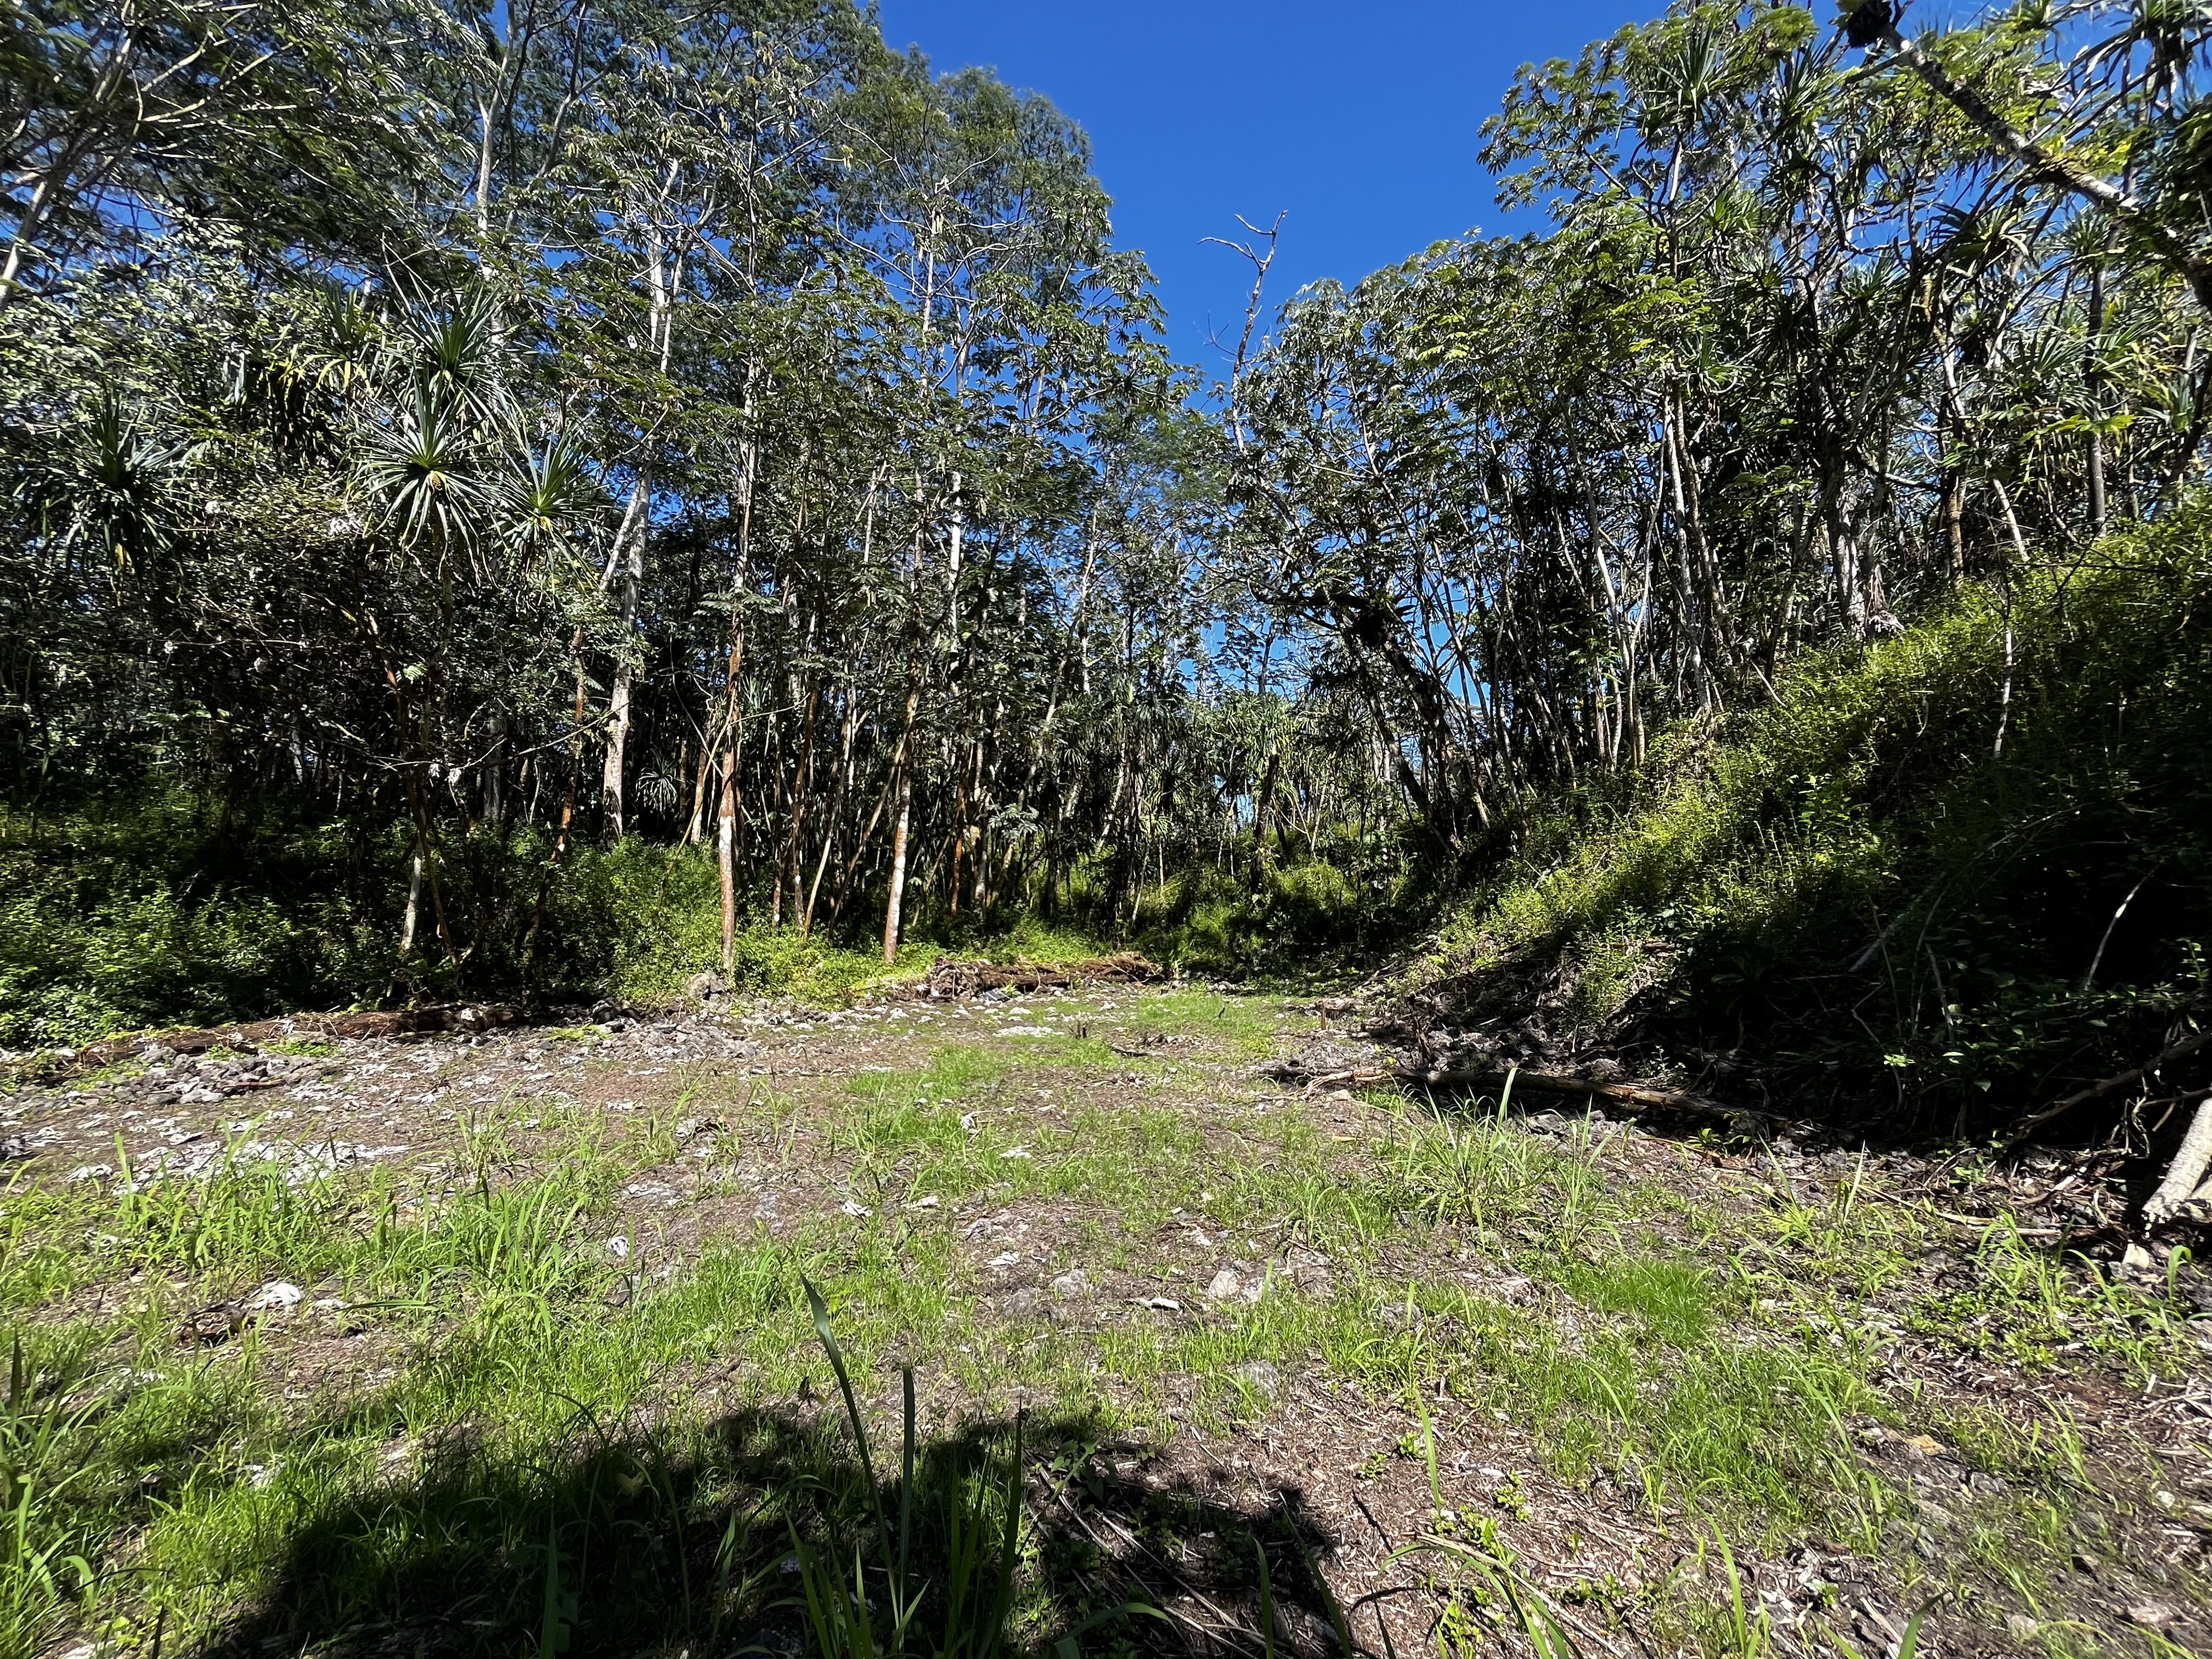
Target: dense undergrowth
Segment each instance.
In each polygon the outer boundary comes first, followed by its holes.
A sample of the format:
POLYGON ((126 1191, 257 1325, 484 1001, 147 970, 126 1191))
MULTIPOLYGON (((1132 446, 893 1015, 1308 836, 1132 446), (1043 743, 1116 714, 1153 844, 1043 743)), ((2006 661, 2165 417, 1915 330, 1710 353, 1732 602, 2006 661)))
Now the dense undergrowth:
MULTIPOLYGON (((46 817, 16 811, 0 826, 0 1048, 72 1044, 126 1030, 262 1017, 284 1012, 538 991, 652 1000, 676 994, 691 975, 720 966, 719 890, 711 854, 633 839, 611 850, 574 848, 549 881, 534 952, 523 961, 550 836, 526 828, 469 838, 442 861, 441 895, 460 967, 448 963, 427 891, 420 897, 414 950, 401 951, 410 842, 403 827, 365 836, 349 824, 300 823, 275 816, 227 815, 184 791, 128 803, 91 802, 46 817)), ((830 998, 884 972, 914 973, 949 941, 1053 959, 1098 948, 1088 930, 1017 918, 994 928, 917 928, 889 971, 873 940, 831 929, 807 936, 755 913, 739 928, 734 978, 741 989, 830 998)))
MULTIPOLYGON (((401 951, 411 839, 403 824, 369 833, 347 823, 301 823, 272 812, 233 812, 178 789, 126 802, 91 800, 58 812, 14 811, 0 820, 0 1048, 70 1045, 128 1030, 263 1017, 279 1012, 534 990, 652 1001, 676 995, 693 975, 720 966, 719 885, 711 852, 629 839, 613 849, 575 846, 546 879, 550 837, 540 826, 472 834, 441 858, 440 891, 459 969, 447 958, 428 888, 419 896, 414 949, 401 951), (546 895, 535 949, 525 961, 540 883, 546 895)), ((911 919, 897 965, 885 969, 878 941, 879 911, 802 934, 794 925, 772 925, 765 901, 749 901, 738 936, 734 981, 742 990, 832 1000, 874 978, 914 973, 941 951, 1060 960, 1133 944, 1189 972, 1239 973, 1282 967, 1294 954, 1356 942, 1388 876, 1352 877, 1322 859, 1268 865, 1256 884, 1238 867, 1173 869, 1140 892, 1133 910, 1116 909, 1105 871, 1079 867, 1050 908, 1006 907, 982 918, 925 913, 911 919)))
POLYGON ((1437 933, 1418 973, 1446 973, 1459 1000, 1519 1017, 1534 1002, 1551 1036, 1655 1044, 1686 1070, 1714 1073, 1698 1055, 1735 1051, 1770 1062, 1802 1107, 1853 1098, 1950 1130, 2146 1059, 2206 991, 2212 840, 2212 515, 2202 507, 1999 586, 1971 585, 1939 613, 1874 647, 1806 659, 1781 679, 1773 706, 1675 729, 1640 775, 1593 782, 1515 825, 1513 842, 1437 933))

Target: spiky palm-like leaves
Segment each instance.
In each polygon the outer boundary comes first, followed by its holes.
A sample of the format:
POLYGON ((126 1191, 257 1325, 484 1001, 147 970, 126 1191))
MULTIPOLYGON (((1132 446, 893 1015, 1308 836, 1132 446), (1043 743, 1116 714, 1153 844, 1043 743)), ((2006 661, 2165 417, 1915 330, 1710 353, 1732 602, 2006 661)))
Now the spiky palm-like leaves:
POLYGON ((356 470, 362 488, 380 509, 383 522, 397 530, 402 544, 410 545, 429 536, 446 544, 472 545, 488 530, 496 495, 488 477, 483 443, 460 398, 428 379, 416 382, 406 402, 388 411, 369 429, 356 470))
POLYGON ((581 449, 565 434, 533 442, 523 394, 525 367, 491 296, 472 289, 439 307, 417 305, 403 311, 380 340, 362 343, 373 361, 372 379, 389 389, 372 401, 356 470, 356 483, 404 548, 425 543, 478 550, 500 544, 520 556, 543 554, 598 505, 601 496, 581 449))
POLYGON ((581 448, 571 434, 559 432, 541 444, 532 445, 526 433, 516 429, 511 448, 514 463, 504 479, 501 509, 502 538, 516 554, 532 557, 558 544, 575 525, 599 505, 603 495, 581 448))
POLYGON ((127 569, 168 550, 178 535, 173 495, 193 453, 189 444, 156 437, 112 390, 97 399, 76 432, 67 434, 47 466, 26 474, 26 488, 37 496, 40 516, 61 547, 95 544, 118 569, 127 569))

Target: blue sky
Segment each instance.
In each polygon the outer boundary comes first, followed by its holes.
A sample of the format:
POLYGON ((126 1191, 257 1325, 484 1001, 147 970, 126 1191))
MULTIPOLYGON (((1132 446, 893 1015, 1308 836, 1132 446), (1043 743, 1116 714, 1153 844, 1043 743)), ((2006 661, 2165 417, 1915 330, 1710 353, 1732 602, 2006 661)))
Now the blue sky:
POLYGON ((1523 62, 1574 55, 1585 42, 1662 11, 1665 0, 1558 0, 1527 4, 1389 0, 1322 6, 1306 0, 880 0, 884 34, 894 48, 919 45, 939 71, 988 64, 1014 86, 1043 93, 1091 133, 1098 176, 1115 198, 1117 240, 1145 252, 1159 279, 1175 356, 1218 370, 1205 341, 1209 323, 1232 346, 1250 278, 1242 259, 1200 239, 1239 236, 1236 214, 1263 224, 1285 209, 1281 252, 1269 280, 1270 308, 1306 283, 1331 276, 1347 282, 1468 228, 1501 228, 1488 180, 1477 162, 1478 131, 1523 62))

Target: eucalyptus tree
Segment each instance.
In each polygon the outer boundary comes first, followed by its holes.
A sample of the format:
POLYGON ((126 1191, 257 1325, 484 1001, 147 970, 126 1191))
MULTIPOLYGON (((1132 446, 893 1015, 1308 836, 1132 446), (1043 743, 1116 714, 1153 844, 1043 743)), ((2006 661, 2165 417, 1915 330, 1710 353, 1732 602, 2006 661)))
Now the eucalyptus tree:
MULTIPOLYGON (((564 169, 574 249, 560 270, 564 350, 593 408, 595 429, 610 462, 629 477, 628 501, 609 554, 608 574, 626 633, 636 625, 654 514, 732 461, 749 477, 759 462, 741 433, 736 458, 718 441, 716 360, 748 325, 738 312, 785 301, 788 286, 818 272, 821 234, 809 198, 822 179, 836 100, 849 89, 867 58, 857 15, 846 8, 767 7, 762 14, 640 12, 624 76, 605 79, 583 99, 574 161, 564 169)), ((607 837, 622 838, 636 641, 617 655, 608 704, 601 798, 607 837)), ((762 397, 760 358, 747 357, 733 417, 741 425, 762 397)))
POLYGON ((1100 409, 1157 396, 1165 376, 1148 333, 1154 316, 1142 262, 1109 249, 1106 198, 1090 173, 1083 135, 1041 99, 1018 96, 977 70, 933 81, 916 58, 865 86, 854 108, 855 187, 845 238, 902 313, 901 328, 883 337, 883 372, 921 418, 904 423, 874 490, 899 532, 894 648, 899 657, 884 951, 896 951, 916 830, 927 821, 949 906, 957 907, 966 862, 969 902, 988 888, 990 824, 1003 808, 1007 735, 1033 687, 1006 650, 1042 599, 1060 529, 1085 520, 1095 476, 1085 459, 1100 409), (916 778, 927 771, 933 786, 916 815, 916 778))

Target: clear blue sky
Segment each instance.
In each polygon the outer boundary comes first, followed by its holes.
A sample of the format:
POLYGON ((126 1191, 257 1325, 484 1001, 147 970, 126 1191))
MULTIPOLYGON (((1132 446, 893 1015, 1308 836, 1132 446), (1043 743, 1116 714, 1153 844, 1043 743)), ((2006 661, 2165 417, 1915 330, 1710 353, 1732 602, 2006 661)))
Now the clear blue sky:
POLYGON ((894 48, 919 46, 940 73, 973 63, 991 65, 1012 85, 1043 93, 1090 132, 1121 245, 1142 249, 1160 280, 1173 355, 1219 371, 1204 341, 1209 323, 1231 345, 1241 320, 1249 271, 1232 252, 1200 244, 1206 235, 1240 237, 1236 214, 1264 225, 1285 209, 1281 252, 1269 280, 1269 308, 1306 283, 1330 276, 1349 283, 1447 235, 1501 227, 1489 182, 1476 161, 1477 131, 1523 62, 1574 55, 1585 42, 1662 12, 1665 0, 1551 0, 1547 3, 1383 0, 1323 6, 1307 0, 880 0, 885 37, 894 48))

